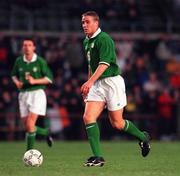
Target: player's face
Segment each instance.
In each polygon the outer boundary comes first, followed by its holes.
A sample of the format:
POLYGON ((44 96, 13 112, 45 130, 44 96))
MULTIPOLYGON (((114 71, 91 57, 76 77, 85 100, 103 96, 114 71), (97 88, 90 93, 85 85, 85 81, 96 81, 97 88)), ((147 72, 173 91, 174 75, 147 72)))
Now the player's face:
POLYGON ((99 26, 99 22, 98 21, 93 18, 95 17, 89 16, 83 16, 82 19, 82 26, 85 34, 89 37, 91 37, 97 30, 99 26))
POLYGON ((35 47, 33 41, 29 40, 24 40, 23 43, 22 49, 24 54, 27 55, 32 55, 34 53, 35 49, 35 47))

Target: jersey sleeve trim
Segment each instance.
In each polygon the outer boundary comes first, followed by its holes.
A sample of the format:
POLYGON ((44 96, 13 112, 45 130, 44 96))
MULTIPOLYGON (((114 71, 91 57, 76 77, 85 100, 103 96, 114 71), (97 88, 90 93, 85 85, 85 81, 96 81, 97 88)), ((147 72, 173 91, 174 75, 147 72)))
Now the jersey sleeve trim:
POLYGON ((14 81, 18 80, 17 76, 13 76, 11 77, 13 81, 14 81))
POLYGON ((50 78, 46 77, 45 77, 51 84, 52 82, 52 80, 50 78))
POLYGON ((99 64, 104 64, 110 66, 110 64, 106 62, 99 62, 99 64))

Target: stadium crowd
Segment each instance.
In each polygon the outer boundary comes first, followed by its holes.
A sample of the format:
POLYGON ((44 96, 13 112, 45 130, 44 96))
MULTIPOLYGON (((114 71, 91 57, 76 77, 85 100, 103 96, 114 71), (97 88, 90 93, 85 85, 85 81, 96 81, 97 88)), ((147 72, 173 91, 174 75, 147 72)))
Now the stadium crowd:
POLYGON ((102 25, 105 31, 126 31, 157 32, 178 32, 180 28, 179 23, 179 4, 178 0, 151 0, 153 1, 145 0, 95 0, 79 0, 78 2, 71 0, 62 1, 56 0, 47 1, 49 0, 12 0, 0 0, 0 12, 1 16, 5 16, 7 18, 0 18, 0 29, 5 30, 10 30, 43 31, 79 31, 80 21, 80 17, 82 13, 88 10, 93 10, 97 11, 102 18, 102 25))
MULTIPOLYGON (((148 35, 138 39, 133 39, 124 34, 120 36, 114 36, 117 53, 117 61, 122 71, 122 75, 125 79, 128 103, 125 109, 125 116, 132 119, 142 129, 146 128, 152 135, 156 139, 168 140, 176 137, 180 94, 180 41, 176 39, 172 39, 167 35, 162 35, 155 39, 149 38, 148 35)), ((54 83, 47 88, 48 105, 47 116, 49 121, 38 122, 50 126, 51 130, 55 138, 68 139, 85 139, 85 133, 83 130, 82 116, 84 103, 81 96, 80 87, 87 78, 87 65, 82 48, 82 37, 75 34, 68 35, 70 36, 60 35, 59 37, 41 36, 42 35, 33 36, 37 44, 37 52, 47 60, 53 72, 54 78, 54 83)), ((0 89, 0 123, 1 139, 21 139, 23 135, 22 125, 19 119, 17 99, 17 91, 10 78, 10 73, 13 64, 16 58, 21 52, 20 44, 22 40, 23 36, 5 36, 1 34, 0 37, 0 80, 1 84, 0 89)), ((102 138, 109 139, 120 135, 117 131, 110 129, 106 117, 102 115, 101 124, 101 129, 104 130, 102 138)))

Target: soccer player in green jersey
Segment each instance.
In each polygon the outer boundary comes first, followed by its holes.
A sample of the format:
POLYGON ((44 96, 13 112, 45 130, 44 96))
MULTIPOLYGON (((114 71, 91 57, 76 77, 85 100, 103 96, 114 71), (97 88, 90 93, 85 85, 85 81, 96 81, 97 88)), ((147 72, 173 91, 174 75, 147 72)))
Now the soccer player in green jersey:
POLYGON ((34 148, 35 138, 36 135, 42 135, 46 137, 47 144, 51 147, 53 142, 48 129, 36 126, 36 122, 39 116, 45 116, 46 110, 46 106, 47 102, 46 97, 44 90, 46 85, 52 83, 53 76, 51 71, 46 62, 42 57, 38 56, 35 52, 35 42, 31 39, 24 39, 22 45, 23 55, 18 57, 16 60, 11 73, 12 79, 19 91, 19 97, 18 95, 19 105, 20 115, 22 119, 26 132, 27 150, 34 148))
POLYGON ((92 151, 93 155, 83 164, 86 166, 103 166, 105 162, 100 145, 100 134, 97 122, 99 116, 105 107, 107 107, 109 119, 113 127, 114 127, 136 137, 139 141, 139 144, 141 149, 141 153, 143 157, 147 156, 150 150, 150 143, 149 145, 150 138, 147 132, 143 132, 138 129, 132 122, 123 118, 123 109, 127 103, 126 96, 124 79, 120 75, 120 70, 116 62, 116 58, 114 42, 108 34, 102 31, 99 26, 99 17, 97 13, 93 11, 88 11, 82 15, 82 26, 86 37, 83 44, 88 62, 89 69, 88 80, 82 85, 81 89, 82 95, 86 103, 83 118, 86 128, 88 138, 92 151))

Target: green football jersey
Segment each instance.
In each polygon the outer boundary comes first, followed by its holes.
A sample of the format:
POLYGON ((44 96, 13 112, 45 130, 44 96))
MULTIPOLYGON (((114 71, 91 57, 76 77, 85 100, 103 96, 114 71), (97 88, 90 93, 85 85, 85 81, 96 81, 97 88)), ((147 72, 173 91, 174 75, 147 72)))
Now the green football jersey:
POLYGON ((30 74, 33 78, 37 79, 45 77, 50 80, 51 83, 53 79, 52 71, 51 73, 51 71, 47 64, 47 62, 41 57, 37 56, 34 61, 30 62, 26 62, 23 57, 24 56, 21 56, 16 59, 15 63, 11 72, 11 77, 12 77, 16 76, 19 80, 23 82, 23 86, 22 89, 20 89, 21 92, 26 91, 30 91, 39 89, 43 89, 47 86, 43 85, 33 85, 29 84, 27 80, 25 79, 26 75, 30 74))
POLYGON ((99 64, 103 63, 109 66, 101 76, 100 79, 107 77, 109 77, 116 76, 120 74, 120 70, 117 64, 116 63, 116 56, 114 43, 110 36, 106 33, 101 31, 98 28, 99 32, 98 34, 91 38, 88 38, 86 37, 83 43, 83 45, 85 49, 85 53, 88 60, 88 65, 91 72, 91 74, 93 74, 97 68, 99 64))

